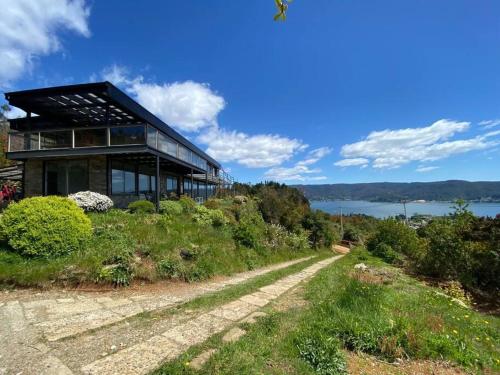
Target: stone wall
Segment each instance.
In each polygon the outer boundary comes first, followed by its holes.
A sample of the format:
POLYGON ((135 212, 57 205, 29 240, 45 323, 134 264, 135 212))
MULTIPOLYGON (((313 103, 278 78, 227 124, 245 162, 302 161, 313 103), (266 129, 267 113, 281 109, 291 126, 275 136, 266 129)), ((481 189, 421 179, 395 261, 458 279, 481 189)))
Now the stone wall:
POLYGON ((37 196, 43 195, 43 161, 41 160, 31 159, 33 160, 27 160, 24 164, 25 171, 24 174, 24 193, 26 197, 37 196))

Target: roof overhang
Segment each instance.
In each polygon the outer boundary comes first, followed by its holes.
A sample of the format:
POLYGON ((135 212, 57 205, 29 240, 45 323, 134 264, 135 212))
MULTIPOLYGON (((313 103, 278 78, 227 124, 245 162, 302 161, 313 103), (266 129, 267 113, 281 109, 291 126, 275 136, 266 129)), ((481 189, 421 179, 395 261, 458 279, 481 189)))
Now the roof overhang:
POLYGON ((27 118, 10 120, 13 129, 22 129, 34 125, 42 127, 49 123, 67 127, 69 126, 80 127, 105 125, 121 125, 147 123, 157 128, 176 141, 204 158, 216 167, 221 168, 219 163, 131 98, 108 81, 102 82, 81 84, 11 92, 4 94, 9 104, 22 109, 29 114, 27 118), (37 117, 31 117, 30 114, 37 114, 37 117))

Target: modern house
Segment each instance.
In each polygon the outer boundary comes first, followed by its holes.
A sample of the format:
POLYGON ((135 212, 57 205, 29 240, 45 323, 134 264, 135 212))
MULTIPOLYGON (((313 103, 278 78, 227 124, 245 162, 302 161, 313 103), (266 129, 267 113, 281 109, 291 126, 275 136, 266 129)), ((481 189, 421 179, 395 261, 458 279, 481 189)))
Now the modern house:
POLYGON ((23 188, 24 196, 51 195, 65 195, 80 191, 89 190, 108 195, 119 208, 136 199, 149 199, 157 204, 165 196, 185 194, 202 201, 215 194, 218 189, 231 189, 233 179, 222 170, 220 164, 109 82, 101 82, 13 92, 4 94, 9 104, 24 110, 28 116, 10 121, 10 128, 7 158, 24 161, 23 188))

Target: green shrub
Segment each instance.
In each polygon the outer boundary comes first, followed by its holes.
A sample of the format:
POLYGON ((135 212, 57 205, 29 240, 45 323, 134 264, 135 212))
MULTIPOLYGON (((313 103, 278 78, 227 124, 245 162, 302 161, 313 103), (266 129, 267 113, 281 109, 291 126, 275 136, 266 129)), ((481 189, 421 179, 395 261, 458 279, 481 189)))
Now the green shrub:
POLYGON ((394 251, 391 246, 385 243, 378 243, 373 251, 373 254, 381 258, 387 262, 390 263, 399 263, 401 260, 401 255, 394 251))
POLYGON ((472 243, 462 238, 462 230, 458 229, 456 221, 448 218, 434 219, 421 231, 421 235, 427 240, 427 246, 424 256, 419 260, 417 265, 420 272, 427 275, 447 279, 459 279, 462 281, 469 281, 464 279, 469 277, 471 268, 472 243))
POLYGON ((160 213, 169 215, 175 217, 181 215, 183 211, 183 206, 177 201, 167 200, 164 200, 160 201, 160 213))
POLYGON ((157 265, 157 269, 159 274, 164 278, 169 279, 182 279, 184 276, 185 268, 181 261, 168 259, 165 259, 160 261, 157 265))
POLYGON ((298 347, 300 357, 312 367, 317 374, 326 375, 334 375, 347 374, 347 364, 344 356, 340 348, 340 344, 338 340, 334 338, 316 331, 315 333, 307 332, 304 336, 297 339, 297 349, 298 347))
POLYGON ((204 206, 210 209, 219 209, 221 205, 221 200, 219 199, 214 198, 210 198, 204 202, 204 206))
POLYGON ((201 205, 199 206, 195 206, 194 212, 193 215, 193 219, 194 221, 203 225, 209 225, 212 223, 210 215, 210 210, 206 207, 201 205))
POLYGON ((288 246, 293 249, 296 250, 307 250, 311 248, 311 245, 309 241, 309 232, 305 230, 301 229, 300 229, 293 233, 289 233, 286 240, 288 246))
POLYGON ((343 235, 343 240, 352 242, 357 243, 361 241, 362 237, 361 232, 355 227, 351 225, 346 225, 343 235))
POLYGON ((278 249, 287 246, 287 239, 289 235, 288 231, 282 226, 278 224, 266 224, 265 239, 265 243, 266 247, 273 249, 278 249))
POLYGON ((195 207, 195 211, 193 215, 193 220, 201 224, 206 225, 212 225, 215 227, 220 227, 226 225, 228 221, 224 214, 221 210, 217 209, 209 209, 202 205, 195 207))
POLYGON ((249 199, 246 204, 240 206, 236 213, 236 217, 238 221, 233 230, 233 238, 241 245, 251 248, 258 248, 265 236, 266 225, 254 201, 249 199))
POLYGON ((333 223, 329 220, 329 215, 321 211, 317 210, 309 213, 305 215, 302 221, 302 225, 309 233, 311 243, 314 248, 329 247, 340 240, 340 233, 333 223))
POLYGON ((88 240, 92 233, 91 222, 82 209, 77 206, 75 202, 67 198, 51 196, 49 197, 37 197, 24 199, 18 203, 12 203, 5 210, 1 219, 1 230, 7 239, 10 246, 16 251, 24 255, 48 257, 64 255, 80 248, 84 242, 88 240))
POLYGON ((195 201, 190 197, 186 195, 182 195, 179 200, 178 202, 180 203, 185 213, 192 213, 194 212, 197 205, 195 201))
POLYGON ((381 220, 378 224, 375 233, 367 242, 367 249, 373 253, 379 244, 384 243, 392 248, 396 253, 403 254, 413 259, 421 258, 425 243, 418 236, 415 230, 407 226, 405 223, 397 221, 393 219, 389 219, 385 220, 381 220))
POLYGON ((133 213, 144 214, 150 213, 154 213, 155 211, 155 207, 153 203, 149 201, 145 200, 138 200, 133 202, 132 202, 128 205, 128 209, 133 213))

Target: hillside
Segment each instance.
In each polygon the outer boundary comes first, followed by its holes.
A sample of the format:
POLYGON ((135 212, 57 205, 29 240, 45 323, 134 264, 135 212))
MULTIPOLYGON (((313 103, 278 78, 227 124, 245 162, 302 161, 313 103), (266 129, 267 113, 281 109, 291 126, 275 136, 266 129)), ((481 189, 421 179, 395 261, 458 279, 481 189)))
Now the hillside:
POLYGON ((302 191, 309 200, 329 200, 338 199, 357 200, 380 201, 390 202, 404 199, 409 200, 420 200, 451 201, 456 199, 475 200, 483 200, 500 201, 500 182, 473 182, 457 180, 451 180, 447 181, 433 182, 391 183, 384 182, 380 183, 336 184, 310 185, 295 185, 295 187, 302 191))

